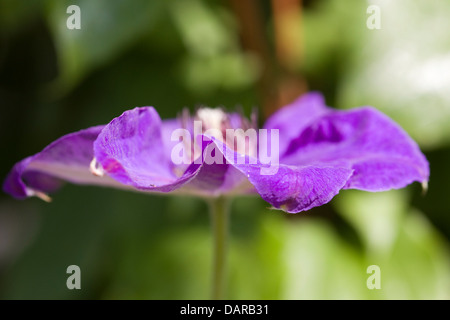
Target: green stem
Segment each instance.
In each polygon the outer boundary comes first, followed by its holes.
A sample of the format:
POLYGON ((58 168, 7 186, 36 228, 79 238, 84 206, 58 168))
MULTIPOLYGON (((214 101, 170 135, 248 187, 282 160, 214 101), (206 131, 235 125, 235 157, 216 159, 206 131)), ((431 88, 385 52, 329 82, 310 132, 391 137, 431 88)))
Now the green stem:
POLYGON ((221 197, 210 200, 210 209, 212 225, 213 239, 213 268, 212 289, 211 296, 213 300, 217 300, 224 299, 226 271, 226 258, 228 235, 228 222, 229 216, 228 203, 227 198, 221 197))

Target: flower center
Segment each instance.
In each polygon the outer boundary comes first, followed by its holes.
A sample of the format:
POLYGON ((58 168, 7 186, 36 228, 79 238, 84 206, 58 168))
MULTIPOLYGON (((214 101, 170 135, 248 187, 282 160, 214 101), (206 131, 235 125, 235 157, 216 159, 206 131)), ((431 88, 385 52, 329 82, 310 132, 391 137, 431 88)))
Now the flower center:
POLYGON ((203 107, 197 110, 194 121, 200 121, 201 125, 202 133, 207 133, 222 141, 223 141, 226 134, 226 130, 231 128, 228 118, 228 116, 222 109, 218 108, 211 108, 203 107))
POLYGON ((195 138, 200 134, 205 134, 213 137, 224 143, 231 149, 240 153, 255 156, 257 151, 256 112, 252 113, 252 121, 250 121, 241 113, 226 113, 222 108, 215 108, 200 107, 192 117, 187 109, 183 110, 181 118, 181 122, 184 128, 190 131, 194 135, 191 135, 190 147, 191 161, 192 161, 201 155, 201 142, 195 138))
POLYGON ((202 122, 204 130, 213 129, 217 129, 222 131, 227 128, 228 122, 228 118, 226 113, 222 109, 218 108, 214 109, 204 107, 197 110, 196 115, 197 119, 202 122))

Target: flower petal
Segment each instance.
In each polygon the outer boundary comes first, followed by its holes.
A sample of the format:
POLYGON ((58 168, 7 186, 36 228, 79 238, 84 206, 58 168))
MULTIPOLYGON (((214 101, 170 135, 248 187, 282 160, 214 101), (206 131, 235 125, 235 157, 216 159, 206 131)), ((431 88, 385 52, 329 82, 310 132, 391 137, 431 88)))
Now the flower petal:
POLYGON ((317 92, 311 92, 306 94, 305 94, 292 103, 280 109, 268 118, 264 126, 265 129, 278 129, 281 138, 279 148, 281 155, 286 150, 289 145, 291 140, 295 138, 310 124, 317 119, 334 109, 329 108, 325 105, 325 101, 322 95, 317 92))
POLYGON ((202 154, 205 155, 203 159, 202 164, 198 166, 198 172, 194 178, 189 182, 182 191, 189 193, 194 193, 207 196, 216 196, 222 194, 229 194, 241 192, 249 193, 253 188, 244 182, 248 181, 243 173, 232 165, 226 163, 226 159, 221 155, 218 163, 205 163, 206 156, 214 152, 222 152, 212 141, 205 137, 202 154))
MULTIPOLYGON (((167 120, 162 122, 156 110, 151 107, 142 107, 127 111, 120 116, 112 120, 103 130, 94 144, 94 150, 96 159, 106 174, 122 184, 133 187, 141 191, 158 192, 171 192, 191 194, 206 196, 214 196, 232 191, 234 187, 246 180, 242 173, 233 167, 226 164, 215 163, 207 164, 201 159, 189 165, 183 164, 174 164, 171 158, 172 149, 178 142, 170 141, 171 132, 176 129, 180 129, 181 123, 177 120, 167 120)), ((203 144, 202 151, 207 153, 214 146, 207 142, 203 144)))
POLYGON ((429 179, 429 164, 417 145, 402 128, 389 118, 374 108, 366 107, 346 111, 333 111, 317 119, 300 133, 297 138, 292 140, 281 161, 291 165, 322 165, 346 167, 354 169, 354 173, 344 187, 370 191, 380 191, 401 188, 414 181, 425 182, 429 179))
POLYGON ((119 184, 110 178, 100 178, 93 175, 89 170, 91 161, 93 157, 93 143, 104 126, 97 126, 63 136, 49 145, 40 152, 21 161, 16 164, 11 171, 4 182, 3 189, 6 192, 17 198, 24 198, 35 195, 42 195, 46 192, 52 191, 58 187, 63 179, 75 183, 119 186, 119 184))
POLYGON ((175 190, 193 178, 200 168, 192 166, 181 176, 172 160, 168 151, 169 146, 163 140, 162 135, 166 141, 170 127, 174 123, 168 123, 168 128, 163 133, 161 120, 154 107, 142 107, 126 111, 120 116, 112 120, 102 131, 94 143, 94 152, 96 159, 106 174, 122 184, 136 188, 140 190, 168 192, 175 190))
POLYGON ((306 166, 292 166, 281 164, 277 164, 277 170, 273 170, 273 174, 262 174, 261 169, 268 166, 263 164, 253 158, 238 154, 229 148, 223 143, 212 137, 213 141, 223 153, 226 159, 237 169, 243 173, 254 186, 263 199, 268 202, 274 207, 290 213, 296 213, 308 210, 314 207, 322 205, 330 201, 344 186, 352 174, 353 170, 348 168, 304 165, 306 166), (243 160, 240 162, 236 161, 239 157, 243 160))
POLYGON ((161 137, 163 145, 162 145, 165 149, 164 154, 168 154, 170 155, 173 149, 178 143, 178 141, 173 141, 171 140, 172 134, 175 130, 182 128, 183 128, 182 122, 177 118, 172 118, 174 119, 165 119, 161 121, 161 137))
POLYGON ((297 213, 302 211, 306 211, 314 207, 322 205, 329 202, 344 186, 346 182, 352 174, 353 171, 345 168, 333 167, 300 166, 296 167, 292 166, 280 165, 277 174, 273 175, 261 175, 259 172, 260 168, 249 166, 239 166, 247 173, 249 180, 254 186, 263 199, 273 205, 274 207, 290 213, 297 213))

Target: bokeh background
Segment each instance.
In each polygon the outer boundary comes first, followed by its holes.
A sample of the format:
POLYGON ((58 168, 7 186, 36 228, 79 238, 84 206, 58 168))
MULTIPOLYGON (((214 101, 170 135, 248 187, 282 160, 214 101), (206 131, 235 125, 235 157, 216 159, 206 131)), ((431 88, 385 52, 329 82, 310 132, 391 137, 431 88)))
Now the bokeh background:
MULTIPOLYGON (((232 205, 229 262, 228 299, 450 299, 449 237, 450 231, 450 2, 421 0, 372 1, 354 0, 229 0, 118 0, 28 1, 0 0, 0 135, 1 139, 0 178, 4 178, 15 162, 40 150, 50 142, 67 133, 91 126, 106 123, 126 110, 138 106, 154 105, 163 118, 175 117, 184 106, 194 110, 198 105, 223 106, 231 110, 240 106, 248 116, 253 107, 258 107, 261 122, 275 110, 309 89, 324 92, 328 105, 339 108, 373 105, 401 124, 420 145, 431 163, 429 190, 424 196, 418 183, 401 190, 379 193, 343 191, 328 204, 305 213, 294 215, 268 209, 269 205, 257 197, 236 198, 232 205), (81 30, 68 30, 66 9, 73 3, 81 8, 81 30), (381 290, 369 290, 366 286, 368 265, 378 265, 381 269, 381 290), (381 9, 381 30, 371 30, 366 27, 367 9, 373 3, 381 9)), ((205 299, 209 297, 211 270, 211 238, 207 208, 201 200, 187 197, 147 195, 115 190, 67 184, 55 194, 51 205, 36 198, 20 201, 0 193, 0 299, 205 299), (66 289, 66 267, 74 264, 81 267, 82 290, 66 289)))

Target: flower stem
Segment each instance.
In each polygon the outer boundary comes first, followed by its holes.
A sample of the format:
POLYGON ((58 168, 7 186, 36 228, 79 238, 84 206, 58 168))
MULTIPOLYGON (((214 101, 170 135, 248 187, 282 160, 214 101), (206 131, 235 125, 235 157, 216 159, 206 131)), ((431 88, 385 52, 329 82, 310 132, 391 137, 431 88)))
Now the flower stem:
POLYGON ((228 199, 221 197, 210 200, 210 208, 213 237, 213 273, 211 298, 214 300, 224 299, 226 271, 226 258, 228 235, 228 222, 229 216, 228 199))

